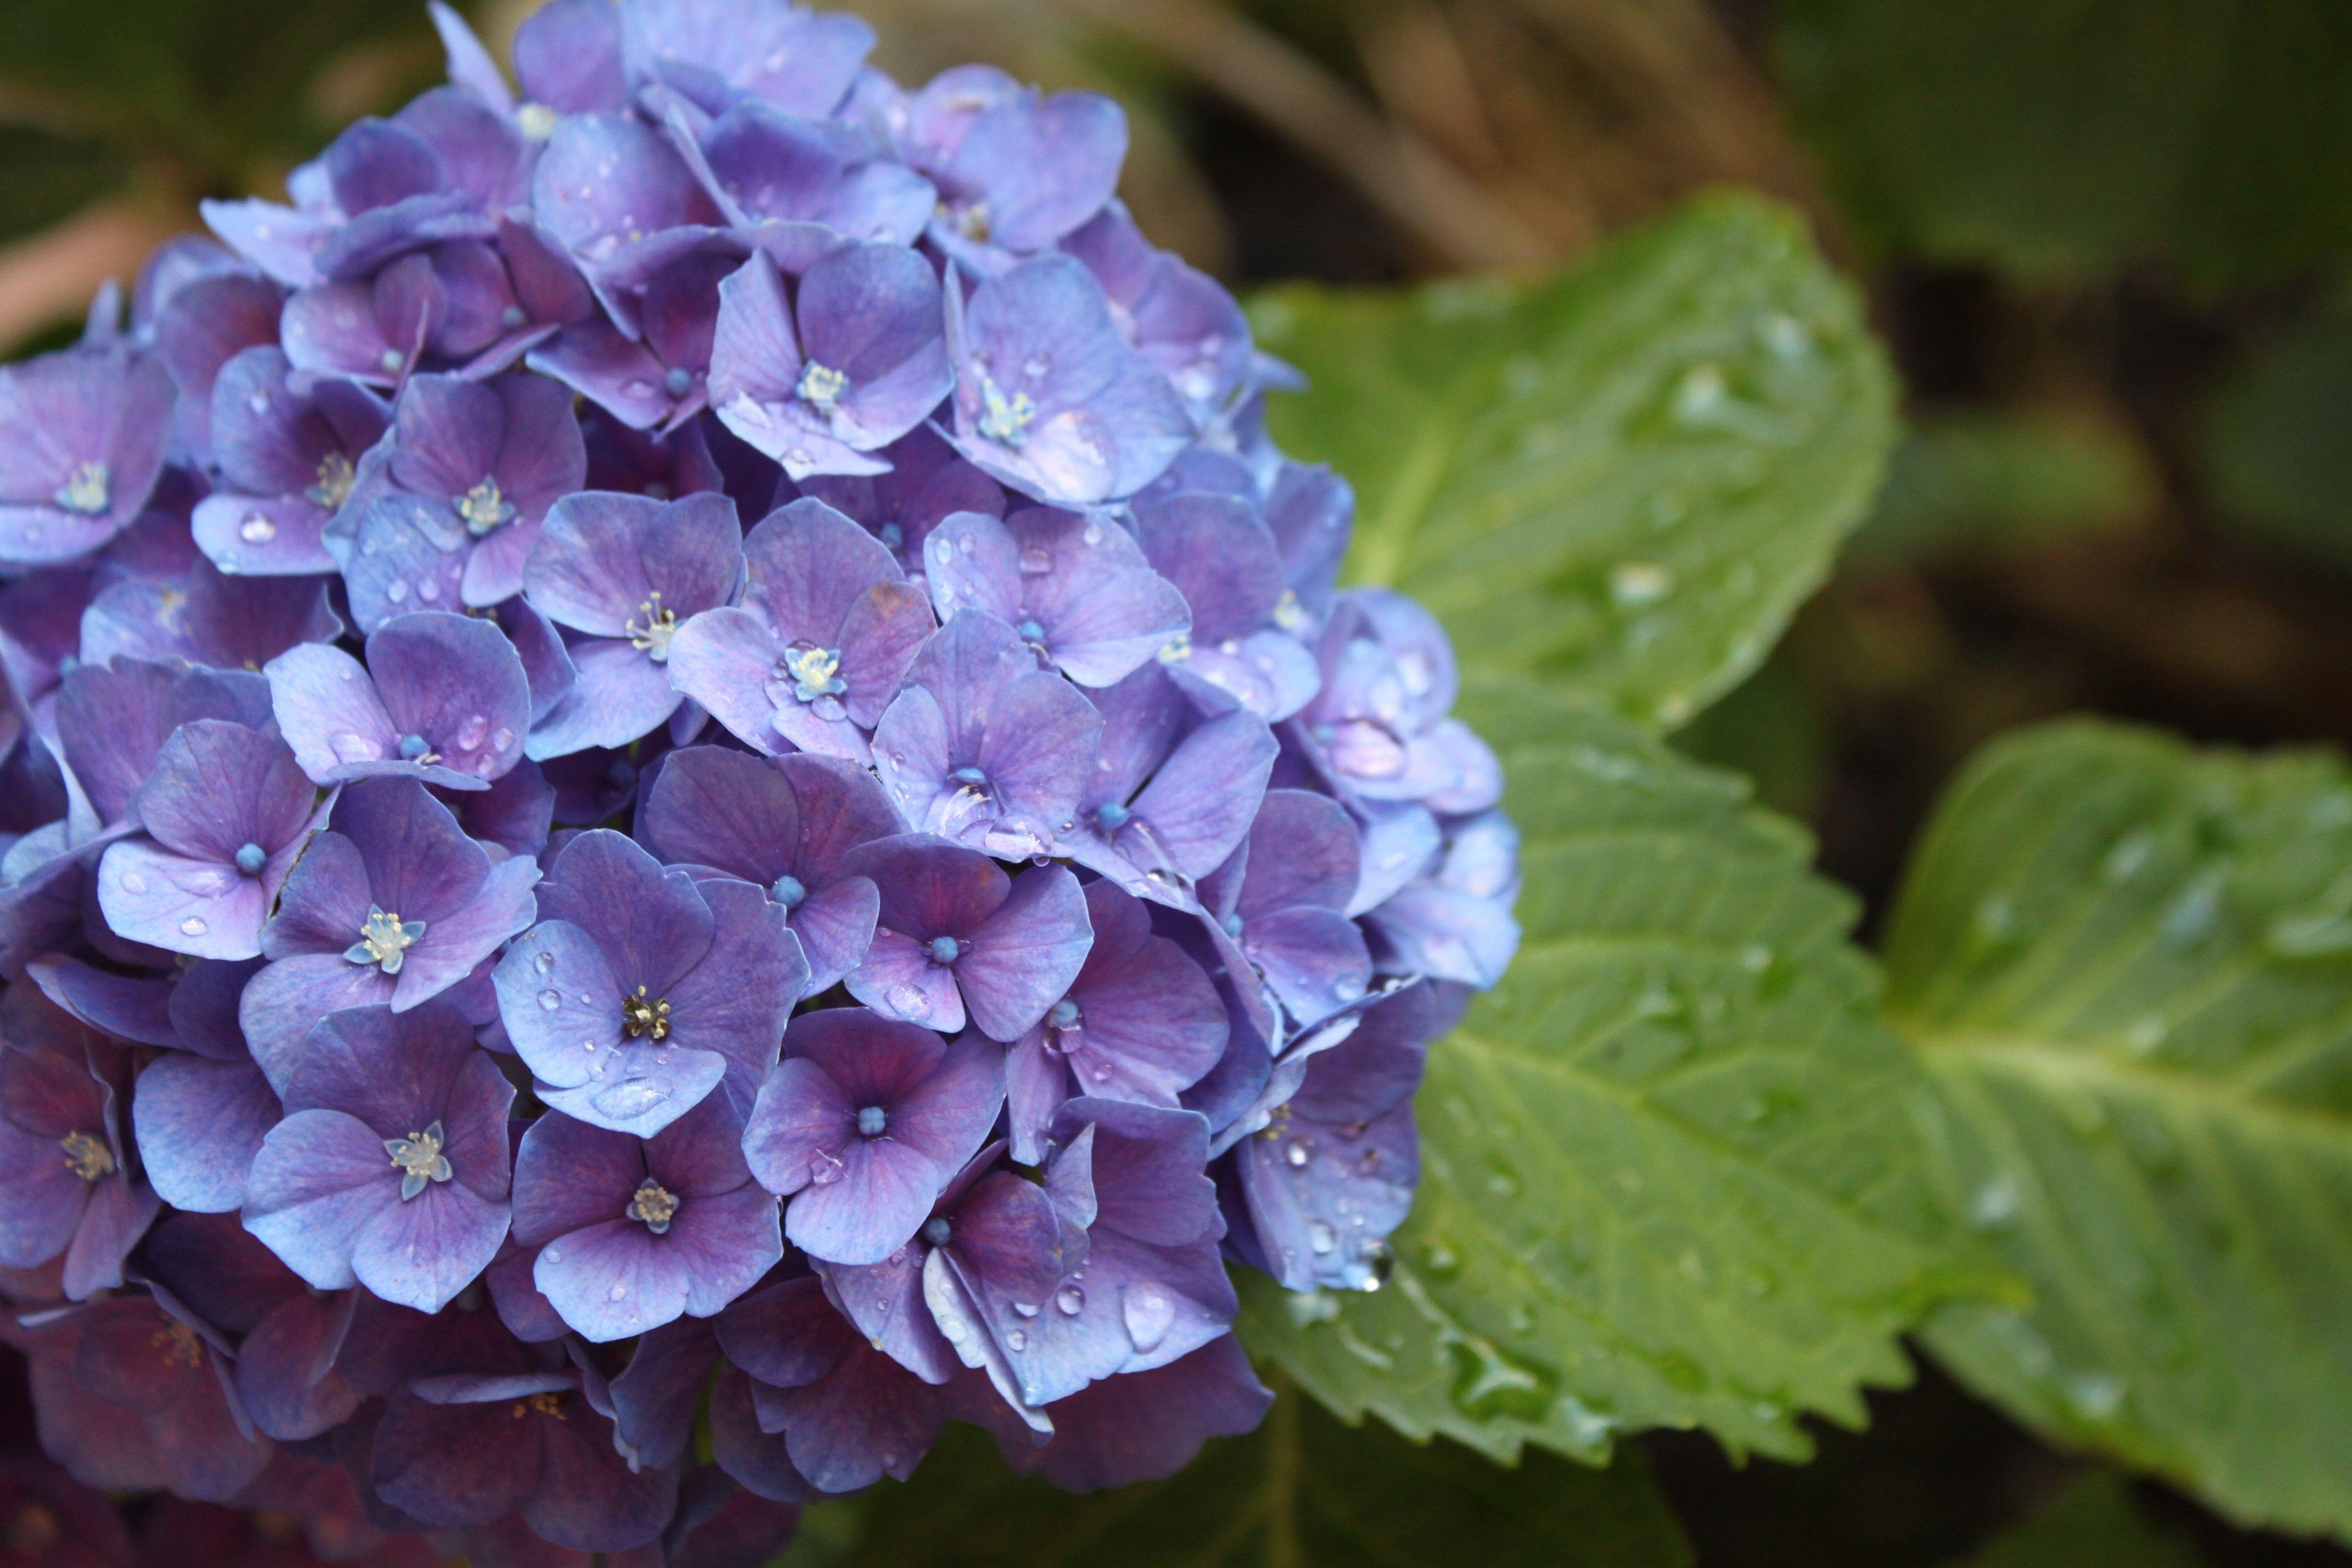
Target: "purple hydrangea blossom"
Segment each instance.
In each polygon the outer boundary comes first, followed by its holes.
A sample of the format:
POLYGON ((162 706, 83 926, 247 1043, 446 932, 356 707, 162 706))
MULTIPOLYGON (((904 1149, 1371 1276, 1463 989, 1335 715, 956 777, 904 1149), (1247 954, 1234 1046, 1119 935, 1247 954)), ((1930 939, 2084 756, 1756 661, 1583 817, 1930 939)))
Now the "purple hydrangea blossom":
POLYGON ((742 574, 742 538, 733 504, 722 494, 704 493, 664 504, 643 497, 591 491, 567 498, 551 510, 524 572, 524 591, 532 608, 576 635, 565 648, 575 679, 562 698, 534 724, 525 747, 537 761, 588 749, 624 746, 671 720, 684 700, 669 676, 670 644, 682 622, 735 599, 742 574))
POLYGON ((82 1480, 286 1510, 339 1557, 412 1535, 486 1563, 764 1555, 807 1499, 910 1474, 950 1419, 992 1431, 1014 1468, 1080 1490, 1165 1476, 1269 1403, 1234 1340, 1230 1262, 1300 1289, 1375 1289, 1419 1173, 1412 1099, 1429 1044, 1512 957, 1517 853, 1493 753, 1450 713, 1458 681, 1444 629, 1402 595, 1336 587, 1354 509, 1344 479, 1285 458, 1265 434, 1265 393, 1293 384, 1216 282, 1151 245, 1114 195, 1127 133, 1117 105, 961 67, 909 93, 868 64, 870 29, 783 0, 552 0, 515 33, 512 84, 454 9, 431 4, 451 81, 343 132, 273 201, 205 204, 220 243, 182 240, 92 305, 80 344, 0 374, 0 1165, 21 1189, 0 1243, 45 1443, 82 1480))
POLYGON ((0 560, 18 567, 71 560, 105 545, 142 511, 161 471, 170 431, 174 386, 162 362, 119 348, 74 348, 0 369, 0 560))
POLYGON ((99 867, 99 903, 109 927, 123 937, 190 957, 234 960, 257 956, 265 917, 320 816, 316 790, 283 742, 238 723, 206 719, 182 725, 164 744, 133 806, 147 836, 111 845, 99 867))
POLYGON ((806 987, 812 994, 831 989, 864 959, 875 930, 880 900, 873 879, 844 869, 844 859, 860 845, 896 835, 900 825, 887 800, 866 771, 842 760, 803 753, 764 760, 719 747, 693 747, 667 759, 637 816, 638 840, 666 863, 730 876, 766 889, 799 940, 811 970, 806 987))
POLYGON ((991 1038, 1011 1043, 1036 1026, 1078 973, 1091 943, 1087 900, 1072 873, 1053 865, 1012 878, 983 853, 928 835, 906 835, 872 842, 848 852, 843 869, 871 879, 878 892, 877 927, 863 960, 846 979, 851 994, 883 1015, 953 1034, 970 1021, 991 1038))
POLYGON ((436 1313, 487 1267, 509 1226, 509 1173, 507 1115, 514 1093, 488 1058, 473 1048, 470 1028, 454 1003, 437 999, 402 1015, 383 1006, 357 1007, 330 1016, 310 1033, 283 1097, 288 1116, 267 1137, 249 1177, 245 1225, 314 1289, 334 1289, 358 1283, 385 1300, 436 1313))
POLYGON ((1005 485, 1051 504, 1092 504, 1129 497, 1160 475, 1192 434, 1190 416, 1164 376, 1120 335, 1100 286, 1079 261, 1052 256, 1024 262, 982 284, 966 304, 957 280, 947 289, 949 346, 957 375, 953 426, 959 451, 1005 485))
POLYGON ((209 426, 221 487, 197 504, 192 521, 195 540, 214 563, 247 575, 319 574, 335 569, 322 538, 325 526, 352 492, 359 461, 382 437, 389 420, 381 401, 355 383, 330 379, 304 384, 281 350, 271 344, 245 349, 226 363, 212 384, 209 426))
POLYGON ((533 1280, 564 1322, 593 1342, 610 1342, 654 1330, 683 1314, 709 1318, 757 1282, 782 1256, 778 1206, 745 1164, 740 1119, 725 1095, 713 1095, 646 1140, 607 1130, 551 1111, 524 1134, 516 1163, 514 1233, 520 1246, 538 1248, 533 1280))
POLYGON ((671 680, 747 745, 769 754, 793 747, 861 762, 871 760, 869 739, 913 658, 935 627, 925 595, 908 584, 892 553, 862 529, 821 501, 803 499, 764 519, 743 541, 747 574, 741 605, 706 611, 680 627, 670 647, 671 680))
POLYGON ((1108 881, 1096 881, 1084 890, 1093 944, 1067 992, 1013 1045, 1006 1059, 1013 1157, 1025 1164, 1041 1163, 1045 1132, 1063 1103, 1076 1095, 1175 1107, 1180 1094, 1208 1073, 1225 1051, 1229 1026, 1223 1003, 1205 972, 1173 942, 1152 934, 1147 907, 1108 881))
POLYGON ((366 665, 329 644, 303 644, 271 661, 267 668, 278 725, 307 775, 322 786, 373 776, 404 776, 457 790, 485 790, 520 759, 531 706, 529 680, 516 649, 493 624, 446 611, 427 611, 388 619, 366 638, 366 665))
POLYGON ((0 1223, 0 1265, 26 1269, 63 1258, 61 1289, 76 1300, 122 1283, 122 1262, 157 1212, 159 1199, 141 1176, 121 1134, 116 1074, 85 1051, 14 1047, 0 1047, 0 1167, 7 1172, 13 1199, 0 1223))
POLYGON ((341 793, 324 830, 313 837, 287 881, 261 941, 267 965, 247 984, 237 1005, 242 1029, 255 1059, 282 1092, 292 1081, 311 1026, 340 1009, 382 1004, 405 1013, 460 983, 534 920, 539 866, 530 858, 513 857, 493 863, 486 849, 463 833, 453 813, 414 778, 373 777, 352 784, 341 793))
POLYGON ((986 1138, 1003 1099, 1003 1050, 981 1036, 966 1035, 949 1047, 929 1029, 857 1009, 829 1009, 805 1016, 788 1031, 786 1057, 763 1087, 742 1141, 753 1172, 766 1189, 791 1199, 785 1231, 796 1247, 814 1257, 848 1264, 877 1264, 911 1239, 948 1181, 986 1138))
POLYGON ((1069 823, 1095 765, 1102 723, 1100 715, 1073 686, 1044 669, 1017 630, 982 610, 960 610, 919 652, 908 668, 905 686, 875 729, 877 771, 905 819, 931 833, 1010 857, 1047 852, 1069 823))
POLYGON ((698 883, 684 870, 667 868, 623 835, 602 829, 575 837, 555 856, 537 895, 541 922, 509 947, 495 973, 500 1020, 515 1048, 537 1077, 541 1100, 601 1128, 650 1137, 718 1089, 745 1114, 778 1055, 785 1018, 804 993, 808 967, 780 909, 757 887, 727 878, 698 883))
POLYGON ((942 622, 965 607, 981 610, 1014 627, 1024 642, 1076 683, 1092 688, 1111 687, 1190 630, 1190 610, 1176 588, 1151 570, 1133 539, 1118 526, 1068 511, 1032 508, 1003 521, 979 513, 950 517, 930 535, 926 550, 928 584, 942 622))
POLYGON ((866 474, 887 470, 875 453, 919 426, 951 390, 937 277, 915 252, 877 244, 844 247, 814 263, 787 297, 785 282, 765 253, 757 252, 722 285, 710 374, 711 405, 734 433, 777 461, 795 481, 818 473, 866 474))

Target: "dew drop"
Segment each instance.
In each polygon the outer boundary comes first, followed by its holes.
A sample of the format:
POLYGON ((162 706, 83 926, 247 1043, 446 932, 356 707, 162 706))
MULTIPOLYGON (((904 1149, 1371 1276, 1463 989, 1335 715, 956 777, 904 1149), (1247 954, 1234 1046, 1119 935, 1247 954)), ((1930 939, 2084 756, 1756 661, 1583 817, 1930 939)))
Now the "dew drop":
POLYGON ((388 584, 384 589, 384 595, 391 603, 397 604, 404 602, 409 595, 408 584, 404 581, 396 579, 388 584))
POLYGON ((239 537, 247 542, 257 544, 267 543, 276 536, 276 526, 268 519, 258 514, 247 516, 239 528, 239 537))
POLYGON ((1020 551, 1019 569, 1024 574, 1035 575, 1048 574, 1052 569, 1052 561, 1049 553, 1043 546, 1032 544, 1020 551))
POLYGON ((1005 1342, 1010 1351, 1020 1352, 1026 1348, 1027 1337, 1024 1330, 1014 1329, 1008 1331, 1005 1336, 1005 1342))
POLYGON ((1083 1310, 1085 1300, 1083 1290, 1076 1286, 1066 1286, 1056 1292, 1055 1300, 1056 1308, 1065 1315, 1075 1316, 1083 1310))
POLYGON ((913 1016, 922 1016, 928 1014, 924 994, 919 989, 907 983, 900 983, 888 987, 884 999, 894 1012, 913 1016))
POLYGON ((208 924, 202 917, 192 915, 183 920, 179 928, 182 933, 191 937, 204 935, 208 930, 208 924))
POLYGON ((1337 1246, 1337 1236, 1333 1227, 1326 1222, 1319 1220, 1310 1221, 1307 1228, 1310 1247, 1317 1255, 1329 1254, 1337 1246))
POLYGON ((554 965, 554 961, 552 952, 542 949, 536 956, 537 966, 542 973, 551 973, 554 965))
POLYGON ((1304 1142, 1294 1139, 1284 1150, 1284 1158, 1292 1168, 1303 1168, 1309 1163, 1310 1154, 1304 1142))
POLYGON ((1016 1301, 1013 1305, 1013 1309, 1017 1315, 1025 1319, 1036 1317, 1041 1310, 1038 1305, 1016 1301))
POLYGON ((121 879, 121 885, 125 890, 133 894, 141 894, 146 891, 149 885, 147 879, 139 872, 126 872, 121 879))
POLYGON ((1126 1285, 1121 1299, 1122 1319, 1127 1333, 1139 1352, 1148 1353, 1162 1342, 1173 1322, 1175 1309, 1168 1290, 1154 1280, 1138 1280, 1126 1285))
POLYGON ((560 1008, 562 1000, 558 992, 552 989, 546 989, 539 993, 538 999, 540 1005, 545 1010, 551 1012, 560 1008))
POLYGON ((544 1249, 542 1256, 545 1260, 551 1263, 561 1263, 562 1256, 561 1251, 557 1247, 551 1246, 544 1249))

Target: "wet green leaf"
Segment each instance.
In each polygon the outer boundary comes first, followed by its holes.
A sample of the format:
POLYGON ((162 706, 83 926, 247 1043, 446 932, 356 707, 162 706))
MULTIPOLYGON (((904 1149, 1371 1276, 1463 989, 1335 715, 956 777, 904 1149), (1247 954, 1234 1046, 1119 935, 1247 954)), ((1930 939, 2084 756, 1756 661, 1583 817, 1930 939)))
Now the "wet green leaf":
POLYGON ((1380 1292, 1291 1296, 1256 1280, 1244 1289, 1245 1342, 1345 1415, 1373 1412, 1412 1436, 1439 1432, 1507 1458, 1528 1442, 1597 1458, 1619 1434, 1655 1426, 1704 1426, 1734 1448, 1793 1458, 1810 1452, 1801 1413, 1861 1424, 1860 1386, 1906 1382, 1909 1367, 1894 1338, 1961 1280, 1932 1237, 1948 1234, 1918 1153, 1933 1095, 1913 1059, 1876 1019, 1872 966, 1847 943, 1853 900, 1807 872, 1811 845, 1796 826, 1750 807, 1744 782, 1685 760, 1619 719, 1578 709, 1525 680, 1474 681, 1464 708, 1499 749, 1524 840, 1523 952, 1499 988, 1475 1003, 1462 1026, 1434 1047, 1418 1104, 1425 1172, 1413 1214, 1394 1239, 1394 1275, 1380 1292))
POLYGON ((1296 1394, 1282 1398, 1257 1434, 1212 1444, 1192 1467, 1170 1480, 1079 1498, 1011 1473, 980 1433, 958 1428, 905 1487, 883 1489, 865 1538, 841 1568, 1419 1568, 1458 1561, 1493 1568, 1685 1568, 1690 1552, 1637 1455, 1599 1470, 1545 1458, 1510 1473, 1453 1444, 1415 1445, 1376 1424, 1349 1428, 1296 1394))
POLYGON ((1925 837, 1888 938, 1889 1016, 1920 1045, 1949 1109, 1935 1161, 1954 1208, 2034 1289, 2031 1310, 1954 1306, 1932 1322, 1928 1342, 1966 1380, 2040 1431, 2169 1477, 2242 1521, 2352 1534, 2352 771, 2329 755, 2202 752, 2154 732, 2070 722, 2000 742, 1957 783, 1925 837))
POLYGON ((1497 281, 1442 283, 1410 293, 1287 289, 1260 298, 1253 313, 1265 346, 1309 374, 1311 391, 1272 400, 1274 434, 1297 457, 1331 462, 1356 485, 1360 507, 1349 575, 1409 590, 1445 619, 1465 668, 1530 672, 1643 722, 1677 725, 1754 669, 1868 504, 1893 435, 1890 374, 1850 289, 1826 269, 1792 216, 1748 196, 1720 195, 1696 201, 1563 277, 1520 289, 1497 281))

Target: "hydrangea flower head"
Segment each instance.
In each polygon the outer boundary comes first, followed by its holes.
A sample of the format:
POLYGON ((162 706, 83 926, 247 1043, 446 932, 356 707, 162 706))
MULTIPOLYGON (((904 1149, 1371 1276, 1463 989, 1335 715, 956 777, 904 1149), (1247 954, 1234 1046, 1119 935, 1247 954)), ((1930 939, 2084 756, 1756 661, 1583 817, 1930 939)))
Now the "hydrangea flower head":
POLYGON ((0 1163, 16 1180, 0 1246, 45 1442, 82 1483, 282 1509, 349 1557, 402 1537, 486 1564, 770 1555, 807 1499, 911 1474, 951 1419, 990 1429, 1015 1468, 1079 1489, 1164 1477, 1270 1403, 1234 1336, 1236 1267, 1298 1289, 1376 1289, 1419 1176, 1412 1098, 1431 1039, 1512 957, 1517 847, 1493 753, 1450 712, 1458 683, 1444 628, 1401 594, 1338 585, 1354 506, 1343 478, 1284 458, 1263 432, 1269 362, 1221 285, 1151 243, 1114 195, 1129 137, 1118 105, 967 66, 903 88, 869 64, 870 28, 786 0, 551 0, 515 33, 511 79, 451 7, 432 4, 450 81, 343 132, 274 199, 205 204, 216 239, 173 242, 76 346, 0 371, 0 1163))

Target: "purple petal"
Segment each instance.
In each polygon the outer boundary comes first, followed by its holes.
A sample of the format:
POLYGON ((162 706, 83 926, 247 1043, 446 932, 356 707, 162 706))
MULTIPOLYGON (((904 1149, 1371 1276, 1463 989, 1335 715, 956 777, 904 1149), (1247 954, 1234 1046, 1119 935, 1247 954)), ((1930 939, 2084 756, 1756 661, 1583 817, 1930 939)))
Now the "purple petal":
POLYGON ((175 1054, 156 1059, 141 1076, 133 1108, 136 1133, 146 1174, 163 1201, 177 1208, 204 1213, 227 1213, 244 1205, 248 1171, 270 1128, 280 1119, 280 1104, 268 1079, 253 1063, 218 1062, 190 1055, 175 1054))
POLYGON ((1066 868, 1054 866, 1024 873, 1000 907, 970 933, 969 949, 955 963, 956 979, 976 1025, 992 1038, 1007 1042, 1018 1038, 1038 1022, 1077 976, 1092 940, 1085 895, 1066 868))

